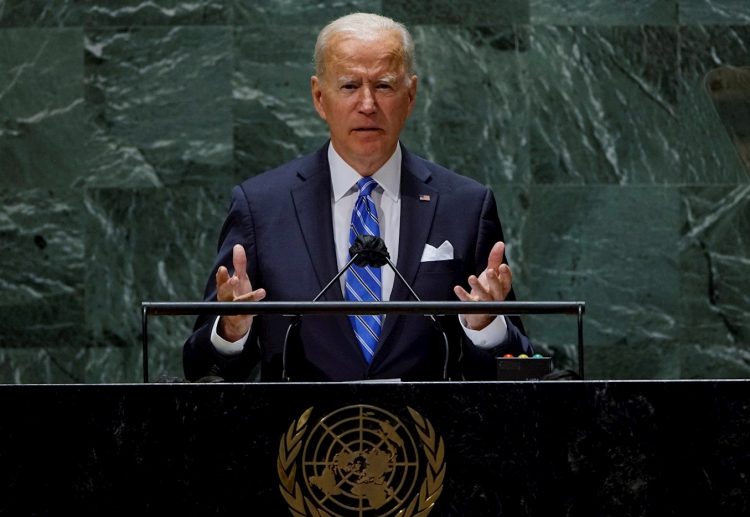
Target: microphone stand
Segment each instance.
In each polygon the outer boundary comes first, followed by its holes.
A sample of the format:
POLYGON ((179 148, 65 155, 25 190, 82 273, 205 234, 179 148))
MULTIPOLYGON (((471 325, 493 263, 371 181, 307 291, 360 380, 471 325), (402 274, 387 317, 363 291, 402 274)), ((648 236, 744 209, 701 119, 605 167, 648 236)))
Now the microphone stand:
MULTIPOLYGON (((292 317, 292 321, 288 327, 286 332, 282 350, 282 380, 287 381, 291 381, 287 373, 287 356, 288 344, 293 333, 297 332, 301 323, 301 314, 297 314, 292 317)), ((328 283, 318 294, 312 301, 315 302, 319 300, 328 290, 351 266, 360 255, 360 253, 355 253, 347 263, 328 283)))
MULTIPOLYGON (((416 301, 421 302, 421 300, 413 289, 393 263, 382 238, 368 235, 359 235, 350 249, 351 258, 347 263, 326 285, 312 301, 316 303, 328 290, 354 263, 361 266, 381 267, 387 263, 390 267, 407 288, 416 301)), ((282 352, 282 380, 291 381, 287 371, 288 353, 288 347, 293 335, 298 332, 302 316, 298 314, 293 316, 285 336, 282 352)), ((442 326, 432 314, 426 315, 431 319, 436 330, 442 335, 444 344, 444 359, 442 375, 444 381, 448 380, 448 369, 450 353, 447 335, 442 326)))
MULTIPOLYGON (((447 336, 442 326, 432 314, 426 314, 431 319, 436 330, 441 333, 444 343, 444 353, 443 376, 444 381, 450 380, 448 378, 449 350, 449 346, 447 336)), ((386 254, 385 259, 390 267, 407 288, 416 301, 421 302, 421 300, 390 259, 386 254)))

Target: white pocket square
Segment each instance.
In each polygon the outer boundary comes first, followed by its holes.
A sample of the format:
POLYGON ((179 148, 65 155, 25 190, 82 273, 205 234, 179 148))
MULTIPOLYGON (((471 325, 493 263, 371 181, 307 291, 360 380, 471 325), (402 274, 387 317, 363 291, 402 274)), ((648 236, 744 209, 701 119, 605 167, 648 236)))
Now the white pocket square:
POLYGON ((440 246, 436 248, 426 243, 421 259, 421 262, 426 262, 446 260, 452 260, 454 251, 450 242, 446 240, 440 246))

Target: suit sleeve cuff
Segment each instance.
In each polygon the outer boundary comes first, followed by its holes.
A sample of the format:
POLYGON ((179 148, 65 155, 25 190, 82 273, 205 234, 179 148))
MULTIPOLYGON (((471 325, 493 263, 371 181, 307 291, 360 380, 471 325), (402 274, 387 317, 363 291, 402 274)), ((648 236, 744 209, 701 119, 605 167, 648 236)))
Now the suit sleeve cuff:
POLYGON ((504 316, 497 316, 488 326, 481 330, 476 330, 470 329, 467 325, 464 317, 459 314, 459 320, 465 334, 470 341, 476 346, 483 349, 491 349, 503 343, 507 337, 508 332, 507 327, 507 323, 504 316))
POLYGON ((220 336, 218 333, 218 325, 220 318, 216 316, 211 335, 211 341, 216 350, 221 354, 229 356, 237 355, 241 353, 248 338, 250 331, 237 341, 233 342, 228 341, 220 336))

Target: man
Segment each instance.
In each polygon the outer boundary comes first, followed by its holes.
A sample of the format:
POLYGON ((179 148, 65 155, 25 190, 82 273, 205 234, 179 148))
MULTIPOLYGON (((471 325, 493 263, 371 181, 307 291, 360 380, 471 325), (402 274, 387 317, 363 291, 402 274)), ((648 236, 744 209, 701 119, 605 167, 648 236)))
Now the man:
MULTIPOLYGON (((230 211, 222 229, 213 278, 208 283, 204 299, 224 301, 311 301, 348 261, 351 242, 363 232, 382 237, 394 263, 422 300, 502 300, 512 297, 511 272, 504 259, 502 232, 492 192, 478 183, 415 156, 400 145, 399 135, 414 106, 417 87, 412 39, 404 26, 381 16, 359 13, 337 19, 320 32, 315 49, 316 75, 311 78, 313 105, 330 130, 330 141, 318 151, 243 182, 233 190, 230 211)), ((288 372, 293 380, 334 381, 369 379, 441 380, 445 356, 442 335, 425 315, 389 315, 385 316, 304 316, 289 351, 288 372)), ((283 346, 290 320, 282 315, 200 317, 184 348, 184 369, 190 381, 211 374, 233 381, 246 380, 256 364, 261 362, 261 381, 280 379, 283 346)), ((495 379, 495 357, 500 353, 531 353, 531 345, 518 319, 474 314, 439 318, 450 343, 450 376, 454 379, 495 379)), ((408 288, 386 268, 353 268, 325 294, 324 300, 411 300, 408 288)))

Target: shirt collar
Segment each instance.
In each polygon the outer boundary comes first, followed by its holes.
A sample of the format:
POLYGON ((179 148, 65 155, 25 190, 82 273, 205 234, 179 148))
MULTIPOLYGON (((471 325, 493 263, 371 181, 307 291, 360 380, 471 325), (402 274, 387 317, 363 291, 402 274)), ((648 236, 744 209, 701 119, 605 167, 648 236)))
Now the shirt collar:
MULTIPOLYGON (((338 201, 353 188, 357 189, 355 183, 363 177, 353 169, 335 150, 331 142, 328 148, 328 158, 331 175, 334 202, 338 201)), ((371 177, 376 180, 386 195, 394 201, 398 201, 400 190, 400 182, 402 154, 400 145, 397 145, 393 154, 371 177)))

